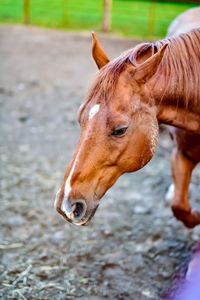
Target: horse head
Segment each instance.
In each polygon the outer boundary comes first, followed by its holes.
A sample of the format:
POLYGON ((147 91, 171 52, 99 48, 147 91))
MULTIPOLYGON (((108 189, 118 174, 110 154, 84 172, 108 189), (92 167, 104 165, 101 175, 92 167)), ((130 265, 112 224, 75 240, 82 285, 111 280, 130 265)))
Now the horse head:
POLYGON ((123 173, 136 171, 143 167, 152 157, 156 148, 158 137, 158 130, 157 111, 149 88, 148 87, 148 82, 157 70, 162 58, 166 45, 154 54, 146 43, 142 50, 135 57, 133 54, 133 49, 125 52, 116 59, 110 62, 99 42, 93 33, 93 40, 92 55, 99 69, 99 71, 93 83, 86 100, 81 106, 79 112, 80 136, 78 144, 73 157, 66 172, 61 188, 57 194, 55 204, 57 211, 63 215, 66 220, 77 225, 82 225, 87 224, 94 214, 99 204, 101 198, 123 173))

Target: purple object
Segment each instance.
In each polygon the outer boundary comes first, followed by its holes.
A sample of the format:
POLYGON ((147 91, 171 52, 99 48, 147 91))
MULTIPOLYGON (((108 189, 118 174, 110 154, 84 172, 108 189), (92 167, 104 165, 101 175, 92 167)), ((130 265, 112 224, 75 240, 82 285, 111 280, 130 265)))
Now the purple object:
POLYGON ((188 270, 186 276, 186 280, 181 291, 178 296, 175 297, 174 300, 200 300, 200 252, 197 252, 191 262, 189 263, 188 270))

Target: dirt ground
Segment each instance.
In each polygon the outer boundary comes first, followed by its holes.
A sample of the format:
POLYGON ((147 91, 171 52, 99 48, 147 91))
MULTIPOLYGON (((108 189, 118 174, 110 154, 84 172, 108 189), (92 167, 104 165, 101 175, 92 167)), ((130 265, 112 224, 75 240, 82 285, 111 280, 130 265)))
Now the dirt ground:
MULTIPOLYGON (((183 277, 192 249, 199 238, 200 229, 188 230, 172 216, 169 203, 164 200, 166 191, 171 181, 170 175, 169 156, 172 144, 165 132, 161 134, 160 145, 154 158, 144 169, 134 174, 125 174, 105 196, 91 224, 86 227, 77 227, 66 223, 53 207, 54 198, 76 144, 79 128, 76 119, 76 113, 96 68, 90 56, 90 38, 88 34, 71 33, 16 26, 0 26, 0 69, 1 143, 1 202, 0 263, 0 299, 49 299, 53 300, 76 299, 94 300, 109 299, 153 300, 166 299, 166 295, 176 293, 179 281, 183 277)), ((124 50, 133 46, 136 42, 103 37, 102 41, 112 59, 124 50)), ((192 205, 197 207, 200 193, 200 170, 196 169, 191 186, 192 205)))

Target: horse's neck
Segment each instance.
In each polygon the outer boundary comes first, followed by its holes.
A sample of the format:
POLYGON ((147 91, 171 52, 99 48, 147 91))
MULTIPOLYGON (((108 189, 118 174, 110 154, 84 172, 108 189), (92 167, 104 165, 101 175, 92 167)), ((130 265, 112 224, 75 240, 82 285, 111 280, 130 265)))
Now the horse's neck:
POLYGON ((157 107, 157 117, 159 122, 177 127, 182 128, 189 131, 195 132, 200 134, 200 89, 199 92, 199 96, 194 105, 193 101, 189 101, 184 98, 184 94, 181 98, 179 95, 172 95, 169 85, 167 92, 166 89, 166 82, 161 75, 160 78, 152 85, 155 86, 151 89, 153 98, 155 99, 155 103, 157 107))
POLYGON ((158 107, 158 116, 160 121, 172 125, 194 131, 200 132, 200 74, 199 70, 200 60, 200 29, 193 30, 187 34, 181 35, 174 38, 169 38, 169 43, 172 46, 166 49, 165 54, 157 72, 148 83, 151 91, 158 107))
POLYGON ((196 133, 200 134, 200 115, 182 108, 168 105, 164 105, 162 104, 158 106, 157 114, 157 118, 160 124, 161 123, 162 123, 170 125, 187 130, 196 133))

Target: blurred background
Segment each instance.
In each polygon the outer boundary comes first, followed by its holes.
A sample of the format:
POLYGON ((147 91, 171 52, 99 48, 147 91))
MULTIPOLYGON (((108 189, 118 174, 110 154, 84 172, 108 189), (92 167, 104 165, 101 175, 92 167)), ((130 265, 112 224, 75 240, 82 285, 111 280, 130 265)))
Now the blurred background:
MULTIPOLYGON (((79 126, 77 120, 77 111, 97 70, 96 66, 91 57, 91 31, 96 30, 106 52, 111 60, 127 49, 133 47, 143 40, 158 39, 165 36, 169 24, 174 17, 189 8, 199 5, 197 1, 135 1, 115 0, 111 1, 93 0, 0 0, 0 180, 0 299, 5 300, 71 300, 151 300, 172 299, 177 292, 183 278, 195 244, 199 240, 200 226, 190 231, 173 217, 169 202, 165 200, 165 195, 171 182, 170 155, 173 145, 166 131, 161 130, 158 150, 150 163, 141 170, 135 173, 123 175, 102 199, 99 207, 90 225, 83 227, 74 226, 66 222, 54 209, 54 200, 74 151, 79 135, 79 126)), ((194 172, 190 190, 192 207, 200 210, 200 171, 198 167, 194 172)))
POLYGON ((20 23, 70 30, 96 30, 110 31, 118 34, 141 39, 151 38, 158 38, 162 37, 166 34, 166 30, 170 22, 180 13, 188 9, 199 5, 199 0, 186 0, 168 1, 164 0, 160 1, 152 0, 149 1, 143 0, 138 1, 134 0, 96 0, 92 1, 88 0, 0 0, 0 23, 20 23))

